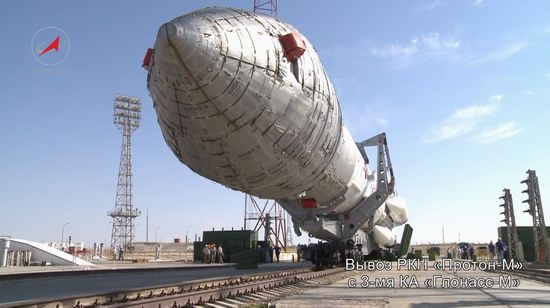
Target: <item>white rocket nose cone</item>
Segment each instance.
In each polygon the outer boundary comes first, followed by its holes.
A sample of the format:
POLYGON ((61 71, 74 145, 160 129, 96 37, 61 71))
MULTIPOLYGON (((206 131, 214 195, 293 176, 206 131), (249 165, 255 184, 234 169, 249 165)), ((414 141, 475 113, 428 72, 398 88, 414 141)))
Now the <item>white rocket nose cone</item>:
POLYGON ((191 62, 197 62, 201 54, 199 47, 203 46, 197 38, 198 34, 196 30, 184 24, 172 21, 161 26, 158 36, 163 38, 160 43, 165 44, 167 48, 171 48, 175 50, 179 60, 183 62, 182 64, 186 65, 193 64, 191 62))
POLYGON ((176 20, 163 24, 159 29, 155 49, 155 63, 164 73, 163 75, 177 78, 177 80, 169 80, 169 82, 175 83, 176 87, 182 90, 192 90, 206 85, 212 80, 206 76, 213 73, 214 69, 217 65, 219 50, 215 50, 212 46, 216 46, 218 37, 211 34, 211 29, 204 26, 199 29, 197 25, 193 26, 193 20, 176 20))
POLYGON ((161 26, 164 30, 167 38, 174 40, 178 37, 183 37, 185 33, 185 29, 180 25, 182 24, 172 22, 168 22, 161 26))
POLYGON ((171 52, 177 51, 176 45, 182 46, 182 40, 186 32, 184 28, 172 22, 169 22, 162 25, 159 29, 157 36, 155 49, 155 53, 165 57, 161 58, 169 58, 166 56, 172 56, 171 52))

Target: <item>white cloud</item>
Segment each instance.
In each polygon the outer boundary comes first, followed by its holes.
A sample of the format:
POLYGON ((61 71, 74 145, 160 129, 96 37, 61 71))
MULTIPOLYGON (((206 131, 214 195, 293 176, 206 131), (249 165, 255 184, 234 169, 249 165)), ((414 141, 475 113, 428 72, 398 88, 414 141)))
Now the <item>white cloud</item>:
POLYGON ((486 129, 479 133, 476 138, 479 143, 484 144, 495 142, 504 139, 510 138, 520 133, 523 130, 519 127, 512 121, 504 123, 498 125, 498 126, 491 129, 486 129))
POLYGON ((503 96, 501 95, 493 95, 491 96, 490 97, 490 101, 497 102, 501 102, 503 96))
POLYGON ((475 121, 479 119, 487 116, 495 112, 498 108, 498 104, 491 103, 484 105, 472 105, 472 106, 456 110, 453 114, 450 119, 454 121, 475 121))
POLYGON ((500 102, 502 98, 502 95, 490 96, 490 103, 479 105, 473 105, 455 110, 449 117, 440 124, 432 129, 429 133, 423 136, 423 141, 429 143, 441 141, 465 135, 471 133, 477 129, 479 122, 483 119, 496 112, 500 106, 500 102))
POLYGON ((376 115, 378 116, 375 116, 375 121, 379 124, 384 127, 386 127, 388 123, 388 119, 387 118, 380 115, 376 115))
POLYGON ((413 37, 406 43, 398 43, 382 46, 373 46, 369 44, 367 46, 367 53, 372 56, 390 61, 396 68, 403 68, 413 64, 417 61, 428 58, 445 56, 459 48, 461 42, 452 38, 442 38, 439 33, 428 33, 413 37))
POLYGON ((428 143, 436 142, 445 140, 461 136, 469 133, 473 131, 475 127, 475 122, 455 122, 453 123, 447 123, 438 128, 432 129, 432 132, 424 137, 424 141, 428 143))
POLYGON ((472 5, 475 6, 480 6, 486 1, 484 0, 476 0, 474 4, 472 5))
POLYGON ((451 49, 457 48, 460 46, 460 42, 452 39, 441 39, 439 33, 429 33, 425 35, 421 35, 420 42, 424 44, 428 50, 432 50, 437 51, 450 48, 451 49))
POLYGON ((384 97, 376 97, 365 101, 365 95, 364 91, 355 89, 362 89, 360 85, 355 86, 351 83, 348 83, 342 87, 350 88, 350 91, 346 91, 346 95, 340 96, 341 101, 347 102, 341 105, 344 118, 344 122, 351 133, 359 138, 370 135, 373 131, 377 131, 388 126, 392 123, 392 119, 399 113, 395 108, 393 102, 384 97))
POLYGON ((428 4, 422 6, 415 10, 415 12, 432 11, 439 7, 445 6, 447 2, 442 0, 434 0, 434 1, 428 4))
POLYGON ((371 55, 385 59, 396 59, 401 61, 406 60, 410 58, 419 52, 419 50, 414 39, 413 39, 412 43, 407 45, 395 44, 390 45, 382 47, 370 47, 369 51, 371 55))
POLYGON ((508 46, 506 46, 487 55, 470 63, 471 65, 475 65, 490 62, 501 61, 505 60, 514 55, 518 53, 522 50, 527 47, 528 43, 524 41, 525 42, 516 42, 508 46))

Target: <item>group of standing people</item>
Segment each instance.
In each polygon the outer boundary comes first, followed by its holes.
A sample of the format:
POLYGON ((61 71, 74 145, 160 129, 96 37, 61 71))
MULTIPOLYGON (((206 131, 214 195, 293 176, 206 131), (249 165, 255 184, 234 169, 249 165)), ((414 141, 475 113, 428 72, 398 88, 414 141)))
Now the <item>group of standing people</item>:
POLYGON ((497 262, 501 264, 503 259, 508 259, 508 257, 507 253, 508 249, 507 245, 503 242, 501 238, 500 237, 494 245, 492 241, 491 241, 488 247, 489 251, 490 261, 495 261, 495 256, 497 256, 497 262))
MULTIPOLYGON (((268 252, 269 259, 266 258, 265 262, 274 262, 274 253, 276 258, 277 262, 280 262, 280 257, 281 249, 277 244, 274 248, 271 244, 268 248, 267 252, 268 252)), ((261 248, 263 247, 261 245, 257 245, 256 251, 258 255, 258 262, 262 262, 263 258, 262 255, 264 255, 265 257, 265 248, 261 248)))
POLYGON ((463 247, 457 246, 453 246, 451 249, 450 246, 447 250, 447 258, 458 259, 463 259, 467 260, 468 259, 473 260, 476 251, 473 245, 468 245, 470 246, 463 247))
POLYGON ((120 247, 113 247, 113 260, 120 260, 118 261, 124 260, 124 249, 121 245, 120 247))
MULTIPOLYGON (((495 256, 498 263, 502 263, 502 259, 508 259, 508 248, 505 242, 500 238, 499 238, 496 243, 490 242, 488 246, 489 260, 491 261, 495 261, 495 256)), ((475 253, 475 249, 472 244, 466 247, 455 246, 447 249, 447 257, 454 259, 469 259, 473 260, 475 253)))
POLYGON ((223 254, 223 249, 221 245, 217 245, 219 246, 217 248, 215 244, 206 244, 203 250, 203 263, 224 263, 223 260, 224 252, 223 254))

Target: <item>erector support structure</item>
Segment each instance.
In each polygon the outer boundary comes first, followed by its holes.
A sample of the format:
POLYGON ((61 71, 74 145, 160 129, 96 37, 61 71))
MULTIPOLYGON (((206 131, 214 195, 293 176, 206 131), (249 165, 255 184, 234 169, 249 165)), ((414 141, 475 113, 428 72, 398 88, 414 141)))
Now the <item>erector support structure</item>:
POLYGON ((350 239, 368 220, 373 218, 374 213, 386 200, 394 191, 395 179, 391 163, 385 132, 359 143, 356 143, 367 165, 369 160, 364 149, 366 147, 377 147, 376 185, 376 189, 372 194, 360 201, 358 205, 348 212, 343 214, 343 224, 342 239, 350 239))
POLYGON ((509 189, 503 189, 504 194, 499 199, 503 199, 504 203, 500 205, 504 208, 502 214, 504 215, 504 219, 500 221, 506 223, 507 227, 508 239, 508 245, 510 248, 511 255, 510 253, 511 258, 515 259, 519 261, 524 261, 523 253, 523 249, 518 237, 513 206, 512 196, 509 189))
POLYGON ((262 207, 257 201, 260 199, 248 194, 245 194, 245 206, 244 229, 258 232, 263 229, 264 233, 264 239, 272 245, 277 245, 286 251, 289 244, 289 239, 291 239, 291 234, 289 235, 287 231, 287 224, 291 224, 287 219, 287 214, 283 208, 274 200, 270 199, 263 199, 264 203, 262 207))
POLYGON ((527 193, 528 199, 523 201, 523 203, 528 203, 530 209, 523 211, 528 213, 532 216, 533 220, 534 243, 535 249, 535 262, 548 262, 550 258, 549 254, 548 237, 544 217, 540 193, 538 179, 534 170, 527 170, 528 178, 520 182, 523 183, 527 184, 527 189, 522 192, 527 193))
POLYGON ((356 241, 357 234, 361 233, 363 238, 372 233, 375 226, 380 217, 377 217, 376 212, 394 192, 395 180, 392 167, 385 132, 356 144, 363 159, 358 159, 366 164, 360 167, 365 169, 365 181, 360 188, 363 192, 348 210, 338 213, 329 213, 321 211, 314 211, 317 209, 303 210, 300 205, 287 202, 285 209, 290 213, 295 231, 297 235, 301 234, 300 228, 309 233, 309 237, 316 237, 331 241, 345 242, 351 239, 356 241), (364 147, 376 147, 377 151, 375 172, 370 173, 367 167, 369 160, 365 151, 364 147))

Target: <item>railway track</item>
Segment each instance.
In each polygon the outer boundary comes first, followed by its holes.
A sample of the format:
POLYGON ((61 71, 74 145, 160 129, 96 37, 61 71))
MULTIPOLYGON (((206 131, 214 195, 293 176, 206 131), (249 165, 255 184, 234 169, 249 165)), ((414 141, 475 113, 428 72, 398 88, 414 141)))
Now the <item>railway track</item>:
POLYGON ((528 268, 523 268, 520 270, 516 270, 511 272, 500 269, 497 269, 495 272, 503 274, 510 274, 515 275, 519 277, 528 279, 533 280, 547 284, 550 284, 550 270, 548 269, 528 268))
POLYGON ((113 291, 108 293, 83 295, 57 299, 41 300, 36 300, 5 305, 0 305, 0 308, 9 307, 24 307, 53 308, 73 307, 77 308, 94 307, 188 307, 196 306, 213 307, 237 307, 250 304, 273 301, 288 295, 298 293, 308 288, 324 285, 340 279, 346 274, 343 267, 320 271, 313 271, 309 269, 296 269, 233 277, 214 278, 146 288, 127 290, 113 291))

